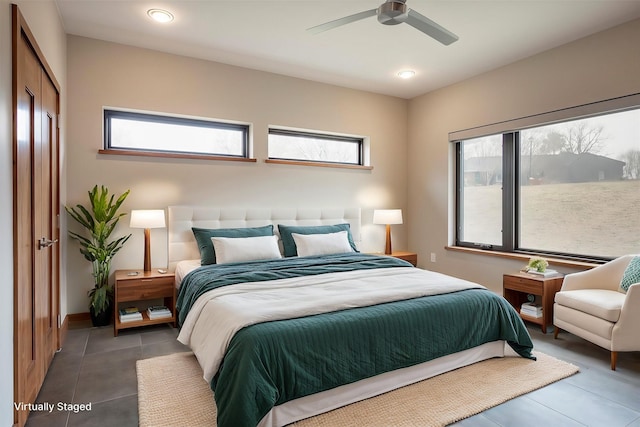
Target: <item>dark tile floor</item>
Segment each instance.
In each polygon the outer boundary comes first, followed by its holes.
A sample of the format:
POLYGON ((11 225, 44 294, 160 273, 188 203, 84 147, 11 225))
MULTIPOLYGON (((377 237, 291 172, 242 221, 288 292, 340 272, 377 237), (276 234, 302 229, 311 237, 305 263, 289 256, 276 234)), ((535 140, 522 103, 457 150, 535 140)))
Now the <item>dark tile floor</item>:
MULTIPOLYGON (((137 390, 135 360, 189 350, 176 341, 177 330, 165 325, 121 331, 115 339, 111 327, 93 328, 85 324, 75 324, 68 332, 64 348, 55 356, 37 402, 92 403, 91 411, 70 411, 34 412, 29 416, 27 427, 92 427, 125 427, 138 425, 137 390)), ((537 350, 579 366, 581 371, 576 375, 510 401, 454 425, 466 427, 494 427, 498 426, 539 427, 585 426, 604 427, 640 427, 640 352, 619 354, 617 372, 609 370, 609 352, 567 333, 562 333, 557 341, 551 333, 543 335, 538 327, 532 325, 529 330, 537 350)))
POLYGON ((47 402, 56 405, 52 412, 32 412, 27 421, 27 427, 77 427, 104 426, 125 427, 138 425, 137 384, 135 365, 137 360, 190 350, 176 341, 177 330, 167 325, 160 325, 119 331, 119 337, 113 337, 113 327, 93 328, 89 322, 74 324, 68 332, 62 351, 56 354, 36 402, 47 402), (58 411, 57 402, 70 403, 91 403, 91 411, 58 411))

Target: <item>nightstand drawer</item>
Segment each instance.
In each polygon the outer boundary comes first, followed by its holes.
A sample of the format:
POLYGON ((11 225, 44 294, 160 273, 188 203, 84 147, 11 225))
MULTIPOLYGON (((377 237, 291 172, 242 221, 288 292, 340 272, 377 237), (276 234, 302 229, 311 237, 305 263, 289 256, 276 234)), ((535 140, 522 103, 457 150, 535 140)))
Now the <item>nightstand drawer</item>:
POLYGON ((504 276, 504 286, 510 289, 518 291, 523 292, 540 295, 542 291, 543 287, 541 282, 533 279, 523 278, 524 277, 504 276))
POLYGON ((170 278, 150 278, 146 279, 142 278, 118 283, 118 287, 117 292, 119 301, 130 301, 156 298, 172 296, 174 283, 170 278))

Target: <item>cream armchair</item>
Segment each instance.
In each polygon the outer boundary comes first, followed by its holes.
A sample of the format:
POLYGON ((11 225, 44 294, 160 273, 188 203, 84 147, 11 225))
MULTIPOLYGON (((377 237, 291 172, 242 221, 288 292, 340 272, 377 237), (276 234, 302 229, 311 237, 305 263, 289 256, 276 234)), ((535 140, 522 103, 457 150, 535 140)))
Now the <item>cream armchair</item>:
POLYGON ((626 255, 587 271, 566 275, 561 289, 555 296, 554 313, 555 339, 561 329, 578 336, 606 349, 611 352, 611 369, 616 370, 617 351, 640 351, 640 283, 632 284, 626 294, 619 287, 622 276, 633 255, 626 255))

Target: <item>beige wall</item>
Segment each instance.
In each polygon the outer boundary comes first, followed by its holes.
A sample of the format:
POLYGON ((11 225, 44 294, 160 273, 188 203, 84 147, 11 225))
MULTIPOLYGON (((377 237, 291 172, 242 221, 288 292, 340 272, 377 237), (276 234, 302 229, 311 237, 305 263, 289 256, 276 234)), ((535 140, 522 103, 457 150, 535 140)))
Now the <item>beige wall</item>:
MULTIPOLYGON (((96 184, 103 184, 119 194, 129 188, 132 192, 123 206, 125 213, 132 209, 161 208, 176 204, 198 204, 243 207, 266 206, 363 206, 363 250, 383 250, 384 230, 382 226, 370 226, 373 208, 406 208, 406 122, 408 101, 400 99, 211 62, 69 35, 68 40, 69 117, 68 142, 68 199, 70 203, 86 203, 86 191, 96 184), (176 160, 100 155, 96 152, 102 147, 102 106, 128 108, 250 122, 253 126, 253 148, 257 163, 192 160, 176 160), (278 125, 370 136, 372 171, 265 164, 268 125, 278 125)), ((87 312, 86 292, 92 285, 89 267, 71 240, 68 251, 68 313, 87 312)), ((133 236, 114 260, 113 268, 140 268, 142 264, 143 237, 141 230, 130 230, 126 219, 117 229, 118 234, 132 232, 133 236)), ((166 266, 166 230, 152 230, 152 264, 166 266)), ((406 227, 394 226, 396 249, 406 248, 406 227)))
POLYGON ((640 36, 640 19, 579 40, 411 100, 409 105, 408 198, 409 249, 418 252, 421 267, 424 267, 479 282, 500 293, 502 273, 515 271, 523 266, 523 262, 449 251, 443 248, 453 241, 453 200, 452 181, 453 161, 448 136, 450 132, 625 95, 640 92, 640 52, 637 47, 640 36), (435 253, 437 262, 432 264, 428 259, 431 253, 435 253))
POLYGON ((63 90, 61 106, 61 143, 64 148, 65 99, 64 92, 66 85, 66 37, 55 5, 51 0, 31 1, 16 1, 0 0, 0 66, 0 237, 0 270, 2 274, 3 284, 0 288, 0 348, 5 349, 0 360, 0 425, 9 426, 13 424, 13 353, 5 350, 13 347, 13 220, 13 200, 12 131, 13 127, 12 116, 12 73, 11 64, 12 52, 11 47, 12 35, 11 2, 18 5, 63 90))

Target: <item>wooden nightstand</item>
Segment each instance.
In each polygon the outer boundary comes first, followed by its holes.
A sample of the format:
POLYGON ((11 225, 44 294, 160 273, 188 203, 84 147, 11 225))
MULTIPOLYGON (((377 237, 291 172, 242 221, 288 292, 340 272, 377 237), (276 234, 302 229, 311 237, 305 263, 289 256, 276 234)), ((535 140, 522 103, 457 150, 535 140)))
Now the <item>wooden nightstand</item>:
POLYGON ((160 274, 156 268, 149 272, 145 272, 141 270, 119 270, 115 272, 115 280, 114 299, 115 303, 114 318, 114 336, 118 336, 118 330, 154 324, 172 323, 175 328, 176 324, 176 294, 174 273, 169 272, 160 274), (164 304, 172 312, 172 316, 159 319, 149 319, 146 310, 141 310, 143 319, 139 321, 120 322, 118 310, 129 305, 124 303, 128 303, 136 301, 143 301, 159 298, 164 298, 164 304))
POLYGON ((519 273, 504 274, 503 279, 503 294, 505 298, 520 314, 522 319, 540 325, 543 333, 547 333, 547 327, 553 323, 553 307, 555 294, 559 291, 562 285, 564 276, 560 274, 549 277, 545 277, 529 273, 517 272, 519 273), (538 318, 533 317, 522 314, 520 310, 522 303, 527 302, 527 294, 537 295, 541 297, 542 311, 542 317, 538 318))
MULTIPOLYGON (((390 256, 404 260, 410 262, 413 266, 417 266, 417 255, 416 253, 400 251, 393 251, 389 256, 390 256)), ((373 255, 377 255, 382 256, 386 254, 381 253, 372 253, 373 255)))

